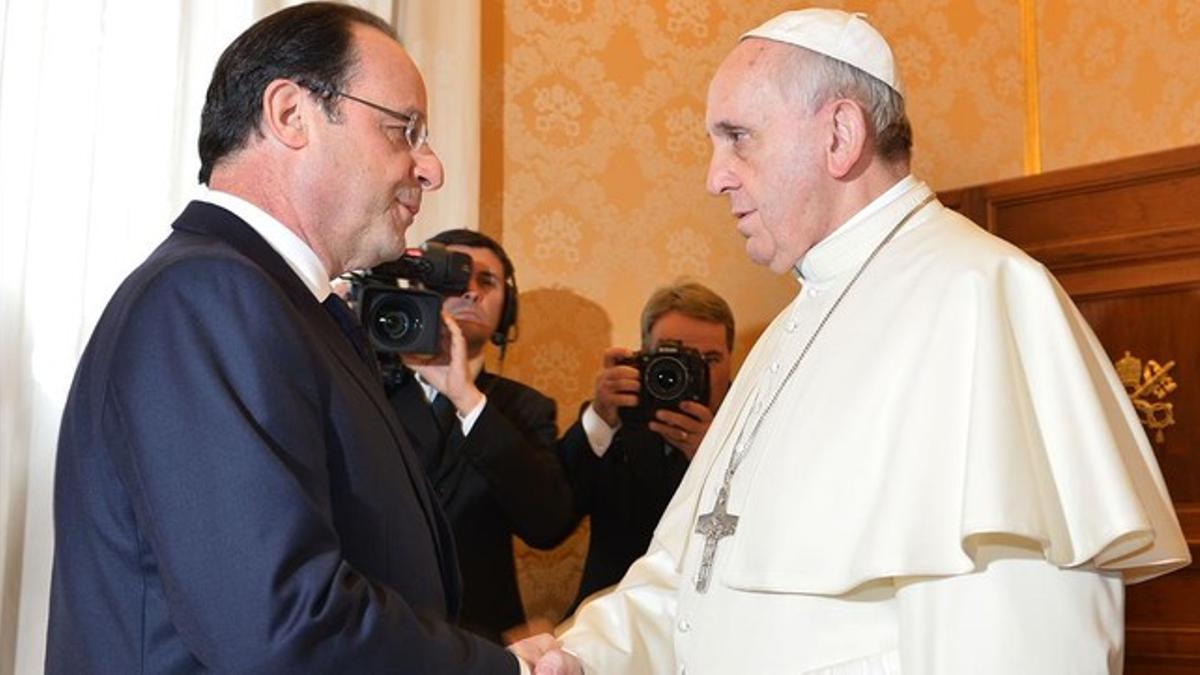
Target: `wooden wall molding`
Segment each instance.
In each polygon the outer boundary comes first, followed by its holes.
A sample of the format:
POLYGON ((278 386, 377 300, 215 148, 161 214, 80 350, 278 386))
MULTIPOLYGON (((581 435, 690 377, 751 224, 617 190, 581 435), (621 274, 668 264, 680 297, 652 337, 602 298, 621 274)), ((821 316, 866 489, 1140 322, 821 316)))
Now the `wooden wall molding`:
POLYGON ((1200 145, 946 192, 942 201, 991 231, 1017 245, 1047 266, 1073 296, 1089 297, 1152 285, 1171 287, 1200 282, 1200 145))

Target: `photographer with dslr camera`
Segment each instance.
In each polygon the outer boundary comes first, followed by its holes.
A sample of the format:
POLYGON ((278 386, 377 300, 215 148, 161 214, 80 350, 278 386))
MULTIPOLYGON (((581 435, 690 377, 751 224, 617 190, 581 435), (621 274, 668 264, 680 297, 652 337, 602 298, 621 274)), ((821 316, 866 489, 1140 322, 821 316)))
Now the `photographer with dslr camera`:
POLYGON ((499 643, 505 631, 524 625, 525 619, 517 584, 511 538, 514 534, 534 548, 548 548, 558 543, 573 527, 571 491, 553 448, 557 435, 555 402, 531 387, 484 371, 484 350, 489 340, 503 351, 515 332, 518 296, 512 262, 498 242, 478 232, 459 228, 440 233, 428 240, 471 257, 470 279, 464 292, 443 299, 443 354, 431 357, 403 355, 404 368, 382 357, 389 399, 419 453, 426 473, 451 524, 463 580, 462 627, 499 643))
POLYGON ((656 290, 647 301, 641 316, 642 352, 634 353, 618 346, 605 351, 602 369, 596 377, 595 396, 559 443, 559 451, 573 488, 577 517, 591 514, 590 542, 579 591, 568 615, 588 596, 619 581, 631 563, 646 550, 655 527, 707 431, 732 379, 730 357, 734 336, 734 319, 727 302, 700 283, 682 282, 656 290))

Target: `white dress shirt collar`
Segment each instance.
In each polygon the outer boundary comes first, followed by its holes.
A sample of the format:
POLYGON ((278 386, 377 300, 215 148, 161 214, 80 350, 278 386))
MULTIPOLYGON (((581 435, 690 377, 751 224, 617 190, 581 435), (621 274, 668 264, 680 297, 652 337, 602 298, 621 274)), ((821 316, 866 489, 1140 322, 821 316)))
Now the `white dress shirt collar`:
POLYGON ((278 253, 312 293, 318 302, 322 302, 331 294, 330 275, 313 250, 299 236, 261 208, 235 195, 210 188, 202 184, 198 186, 194 199, 224 208, 244 221, 267 242, 270 247, 278 253))

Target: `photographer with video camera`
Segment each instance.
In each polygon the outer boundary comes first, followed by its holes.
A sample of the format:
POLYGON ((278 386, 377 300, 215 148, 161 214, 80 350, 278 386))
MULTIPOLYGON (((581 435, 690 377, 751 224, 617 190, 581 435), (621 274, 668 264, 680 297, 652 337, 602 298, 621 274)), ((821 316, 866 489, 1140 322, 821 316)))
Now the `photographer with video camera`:
MULTIPOLYGON (((523 625, 525 620, 517 585, 511 538, 514 534, 534 548, 550 548, 572 529, 572 494, 553 448, 557 435, 555 402, 531 387, 484 370, 484 351, 488 341, 500 348, 501 359, 516 330, 518 295, 512 262, 498 242, 476 231, 457 229, 439 233, 427 241, 470 257, 470 275, 464 291, 450 295, 443 286, 443 353, 431 357, 405 353, 400 368, 388 354, 380 353, 389 399, 415 446, 452 528, 463 579, 462 627, 500 643, 504 632, 523 625)), ((368 326, 380 326, 383 321, 367 319, 368 326)))
POLYGON ((642 351, 635 353, 617 346, 605 351, 602 370, 597 374, 594 399, 584 407, 582 415, 559 442, 559 451, 573 489, 577 517, 591 515, 590 542, 579 591, 568 615, 590 594, 618 582, 631 563, 647 549, 653 530, 704 437, 732 379, 730 357, 734 336, 734 319, 728 304, 710 289, 696 282, 681 282, 656 290, 647 301, 641 316, 642 351))

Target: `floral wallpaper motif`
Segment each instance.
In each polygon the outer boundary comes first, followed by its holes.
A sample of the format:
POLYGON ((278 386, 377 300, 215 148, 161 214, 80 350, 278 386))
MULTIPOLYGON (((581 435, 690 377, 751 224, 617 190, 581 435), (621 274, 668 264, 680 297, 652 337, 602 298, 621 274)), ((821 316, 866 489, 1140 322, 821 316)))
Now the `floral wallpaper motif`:
POLYGON ((1149 0, 1133 3, 1105 0, 1042 1, 1038 3, 1039 45, 1039 85, 1041 94, 1044 170, 1052 170, 1200 143, 1200 68, 1195 61, 1200 39, 1200 4, 1194 0, 1149 0))
MULTIPOLYGON (((522 309, 522 340, 510 351, 505 370, 559 400, 560 427, 570 425, 590 391, 602 349, 612 343, 636 347, 640 307, 653 288, 687 275, 711 286, 732 304, 738 323, 736 362, 797 288, 792 278, 772 275, 748 262, 724 200, 708 196, 704 188, 709 148, 703 125, 708 80, 741 33, 786 9, 805 4, 787 0, 486 0, 483 5, 481 229, 501 239, 515 261, 522 290, 539 300, 522 309)), ((1200 141, 1200 80, 1181 68, 1200 39, 1200 13, 1194 0, 1151 0, 1136 5, 1109 0, 1033 0, 1038 8, 1043 164, 1049 169, 1200 141)), ((866 0, 818 4, 864 11, 894 46, 915 131, 914 171, 938 190, 987 182, 1022 174, 1025 90, 1020 37, 1020 3, 1009 0, 866 0)), ((527 611, 554 621, 573 595, 586 538, 582 531, 556 551, 541 554, 517 547, 527 611)))

